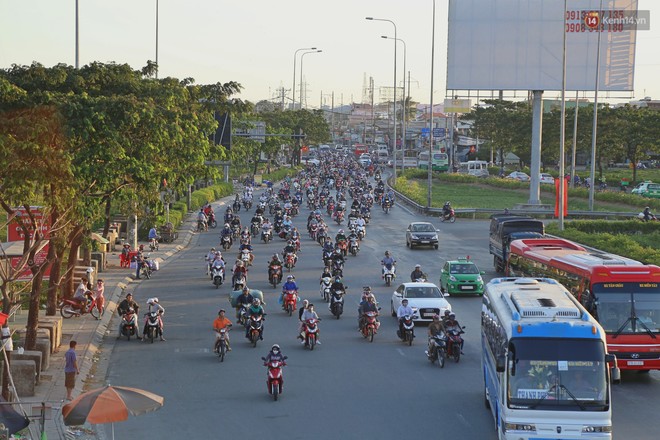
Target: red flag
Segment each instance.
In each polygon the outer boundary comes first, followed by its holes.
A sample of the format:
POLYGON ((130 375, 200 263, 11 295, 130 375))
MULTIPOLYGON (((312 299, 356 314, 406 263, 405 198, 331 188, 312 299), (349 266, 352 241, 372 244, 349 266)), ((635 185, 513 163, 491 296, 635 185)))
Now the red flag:
MULTIPOLYGON (((555 181, 555 186, 556 192, 554 216, 557 218, 559 217, 559 212, 560 194, 559 190, 560 186, 560 180, 558 177, 555 181)), ((566 217, 568 210, 568 179, 564 178, 563 204, 564 208, 563 209, 563 216, 566 217)))

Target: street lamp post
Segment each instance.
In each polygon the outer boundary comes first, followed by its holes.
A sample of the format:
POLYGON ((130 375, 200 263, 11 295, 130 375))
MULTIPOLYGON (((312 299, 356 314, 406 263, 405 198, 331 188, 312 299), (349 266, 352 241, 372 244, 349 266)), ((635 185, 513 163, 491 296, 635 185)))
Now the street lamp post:
POLYGON ((293 110, 295 110, 295 104, 296 100, 295 99, 296 77, 296 61, 298 52, 305 50, 315 50, 318 48, 314 47, 310 47, 312 48, 303 48, 297 49, 294 53, 293 75, 292 94, 293 110))
POLYGON ((78 69, 79 67, 79 2, 80 1, 76 0, 75 5, 75 68, 78 69))
POLYGON ((403 43, 404 50, 404 54, 403 71, 404 72, 403 79, 403 87, 402 94, 403 98, 402 111, 402 131, 401 129, 402 137, 402 149, 405 150, 406 146, 406 97, 407 99, 405 77, 406 73, 407 51, 407 45, 403 39, 389 37, 387 36, 383 36, 380 38, 387 39, 394 39, 399 42, 403 43))
POLYGON ((366 17, 366 20, 375 21, 382 21, 391 23, 393 25, 395 34, 394 35, 394 72, 393 89, 394 93, 393 104, 394 121, 393 144, 393 153, 394 157, 393 162, 393 180, 396 184, 397 172, 397 160, 396 162, 397 154, 396 118, 396 92, 397 84, 396 75, 397 47, 396 43, 397 37, 397 28, 395 22, 391 20, 387 19, 383 19, 371 17, 366 17))
POLYGON ((303 60, 305 55, 313 53, 319 53, 323 51, 321 50, 314 50, 312 51, 305 52, 301 55, 300 72, 300 109, 304 108, 303 107, 303 60))
POLYGON ((158 72, 159 68, 158 59, 158 54, 159 24, 159 0, 156 0, 156 17, 155 38, 155 49, 156 51, 155 56, 156 70, 155 74, 155 78, 158 79, 158 72))
POLYGON ((433 0, 432 21, 432 33, 431 56, 431 67, 430 90, 430 107, 429 130, 429 152, 427 180, 427 208, 430 209, 432 201, 432 158, 433 152, 432 148, 433 142, 433 110, 434 66, 434 53, 435 31, 436 1, 433 0))

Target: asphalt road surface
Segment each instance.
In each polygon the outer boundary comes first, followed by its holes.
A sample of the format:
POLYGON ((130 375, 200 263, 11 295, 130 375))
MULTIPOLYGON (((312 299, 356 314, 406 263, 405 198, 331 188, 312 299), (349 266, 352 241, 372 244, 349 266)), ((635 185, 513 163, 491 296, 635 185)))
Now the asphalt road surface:
MULTIPOLYGON (((282 251, 284 241, 277 238, 267 246, 254 239, 255 261, 249 273, 249 287, 264 291, 267 315, 263 340, 253 349, 241 329, 235 325, 231 334, 232 350, 221 364, 211 350, 214 339, 212 322, 221 306, 234 319, 227 300, 229 284, 216 290, 205 273, 204 257, 211 247, 218 245, 219 228, 196 236, 187 250, 179 253, 171 263, 137 288, 134 295, 143 307, 147 298, 157 296, 165 309, 165 342, 114 341, 117 322, 113 320, 108 342, 114 346, 107 374, 107 383, 142 388, 166 397, 163 409, 114 425, 117 438, 256 438, 320 439, 421 438, 496 439, 492 414, 484 408, 479 326, 481 303, 480 297, 448 297, 460 323, 466 327, 464 355, 458 364, 448 361, 443 370, 426 360, 426 326, 417 326, 415 343, 409 348, 396 338, 396 319, 390 316, 390 297, 399 282, 409 281, 409 274, 418 262, 437 285, 443 261, 469 255, 486 274, 486 281, 495 276, 488 250, 488 221, 458 219, 454 225, 431 219, 440 231, 440 249, 406 249, 404 229, 409 222, 424 219, 398 206, 387 215, 376 207, 358 257, 347 256, 344 281, 349 287, 344 315, 336 321, 319 295, 318 280, 322 269, 321 248, 306 235, 306 210, 293 221, 304 237, 298 263, 294 271, 302 298, 313 300, 320 317, 320 345, 312 353, 297 341, 298 317, 288 317, 276 303, 280 291, 267 284, 267 263, 273 253, 282 251), (357 309, 362 285, 371 285, 382 308, 380 330, 371 344, 357 332, 357 309), (266 392, 266 371, 260 358, 277 342, 288 359, 284 372, 284 391, 277 403, 266 392), (391 289, 380 279, 380 260, 389 248, 398 262, 398 277, 391 289)), ((660 398, 660 373, 622 375, 624 383, 613 390, 615 438, 653 439, 660 430, 660 419, 655 414, 660 398)), ((224 254, 228 264, 237 254, 236 246, 224 254)), ((248 223, 255 210, 240 213, 243 222, 248 223)), ((215 204, 216 213, 222 217, 226 205, 215 204)), ((338 228, 334 223, 330 228, 333 237, 338 228)))

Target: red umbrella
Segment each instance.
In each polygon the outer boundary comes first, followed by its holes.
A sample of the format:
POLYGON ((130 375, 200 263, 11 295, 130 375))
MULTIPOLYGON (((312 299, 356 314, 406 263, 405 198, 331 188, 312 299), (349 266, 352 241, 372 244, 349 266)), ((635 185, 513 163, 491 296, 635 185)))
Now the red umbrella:
POLYGON ((126 420, 129 414, 134 415, 139 415, 154 411, 163 406, 164 398, 144 390, 134 388, 105 385, 105 387, 90 391, 82 394, 62 408, 62 413, 65 425, 81 425, 87 422, 94 424, 112 423, 126 420))

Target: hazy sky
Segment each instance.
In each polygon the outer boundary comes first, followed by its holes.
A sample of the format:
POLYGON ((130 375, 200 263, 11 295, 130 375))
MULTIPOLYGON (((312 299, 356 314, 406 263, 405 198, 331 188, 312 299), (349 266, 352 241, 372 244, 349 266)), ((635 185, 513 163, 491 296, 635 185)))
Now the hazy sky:
MULTIPOLYGON (((407 68, 411 76, 411 95, 415 101, 428 103, 430 95, 430 72, 432 0, 159 0, 159 76, 192 77, 199 84, 236 80, 245 88, 239 97, 253 101, 273 98, 283 86, 291 98, 294 53, 298 48, 317 47, 324 52, 305 55, 303 72, 307 89, 307 101, 310 106, 318 107, 322 93, 327 104, 333 91, 336 105, 361 100, 364 77, 373 77, 375 86, 393 86, 393 41, 381 39, 381 35, 394 36, 392 23, 365 20, 366 16, 393 20, 397 24, 398 37, 407 43, 407 68)), ((59 63, 73 65, 75 61, 75 0, 0 0, 0 68, 7 68, 14 64, 29 64, 35 61, 49 67, 59 63)), ((80 65, 94 61, 127 63, 137 70, 155 58, 156 0, 79 0, 80 26, 80 65)), ((660 12, 660 2, 656 0, 639 0, 639 10, 651 10, 651 31, 638 31, 637 39, 634 98, 648 96, 660 100, 660 13, 657 25, 655 12, 660 12)), ((447 21, 447 0, 437 0, 435 57, 434 102, 440 102, 445 96, 447 21)), ((403 49, 399 44, 398 80, 403 74, 403 49)), ((300 51, 297 65, 296 98, 299 98, 300 51)), ((545 97, 556 97, 556 93, 547 92, 545 97)))

